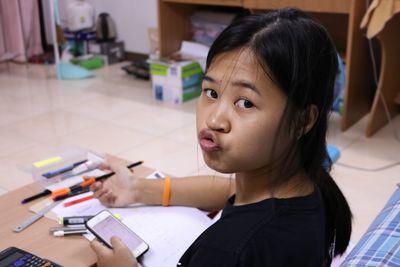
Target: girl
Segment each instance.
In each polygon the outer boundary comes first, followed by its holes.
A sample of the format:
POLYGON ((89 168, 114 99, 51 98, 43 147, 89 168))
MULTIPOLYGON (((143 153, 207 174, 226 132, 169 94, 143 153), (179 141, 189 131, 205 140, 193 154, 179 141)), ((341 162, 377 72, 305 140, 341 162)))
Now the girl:
MULTIPOLYGON (((170 205, 185 205, 208 209, 220 208, 226 203, 220 219, 202 234, 188 249, 179 261, 178 266, 329 266, 333 257, 345 252, 351 233, 351 213, 347 201, 329 174, 331 164, 326 151, 327 118, 332 103, 334 83, 337 70, 337 52, 326 30, 299 10, 293 9, 284 9, 262 14, 253 14, 236 20, 222 32, 210 49, 207 60, 207 67, 197 108, 197 125, 198 139, 206 164, 211 168, 222 173, 235 173, 234 186, 227 178, 204 177, 172 179, 170 205)), ((111 167, 117 174, 114 178, 92 186, 95 196, 108 206, 122 206, 137 202, 149 204, 162 204, 163 184, 156 180, 134 179, 129 171, 111 161, 111 167)), ((125 246, 114 237, 114 250, 109 250, 96 241, 91 244, 97 255, 99 266, 136 266, 136 261, 125 246)))

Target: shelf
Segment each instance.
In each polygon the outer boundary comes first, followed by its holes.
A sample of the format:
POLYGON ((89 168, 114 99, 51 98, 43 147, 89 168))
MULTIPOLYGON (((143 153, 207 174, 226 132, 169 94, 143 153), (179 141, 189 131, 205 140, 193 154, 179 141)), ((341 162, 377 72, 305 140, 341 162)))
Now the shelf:
POLYGON ((159 46, 161 57, 167 57, 179 50, 183 40, 191 40, 192 36, 192 29, 191 16, 195 11, 203 9, 219 10, 224 12, 231 11, 241 12, 245 10, 236 4, 242 1, 237 0, 233 1, 205 1, 193 0, 189 1, 185 0, 158 0, 158 12, 159 46), (218 3, 235 3, 228 6, 215 5, 218 3))
POLYGON ((234 6, 241 7, 243 6, 242 1, 243 0, 215 0, 217 1, 211 0, 164 0, 161 2, 172 3, 192 4, 207 5, 226 6, 234 6))
POLYGON ((350 0, 322 0, 318 1, 312 0, 282 0, 278 1, 252 0, 244 0, 243 5, 245 8, 254 9, 277 9, 287 7, 296 7, 304 11, 313 12, 335 13, 342 14, 348 14, 350 9, 350 0))

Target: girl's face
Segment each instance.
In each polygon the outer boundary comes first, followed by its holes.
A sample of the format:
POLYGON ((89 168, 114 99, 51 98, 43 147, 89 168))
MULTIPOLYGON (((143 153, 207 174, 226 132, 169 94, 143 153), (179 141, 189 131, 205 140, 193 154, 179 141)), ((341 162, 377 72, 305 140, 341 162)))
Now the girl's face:
MULTIPOLYGON (((286 97, 265 73, 250 50, 242 49, 221 54, 215 57, 203 80, 202 87, 202 93, 199 99, 197 109, 197 130, 199 142, 205 161, 210 168, 223 173, 235 173, 259 170, 268 170, 270 164, 287 144, 287 138, 282 135, 276 141, 276 135, 286 103, 286 97), (275 148, 273 148, 275 142, 277 142, 275 148)), ((281 129, 282 133, 286 133, 286 129, 281 129)))

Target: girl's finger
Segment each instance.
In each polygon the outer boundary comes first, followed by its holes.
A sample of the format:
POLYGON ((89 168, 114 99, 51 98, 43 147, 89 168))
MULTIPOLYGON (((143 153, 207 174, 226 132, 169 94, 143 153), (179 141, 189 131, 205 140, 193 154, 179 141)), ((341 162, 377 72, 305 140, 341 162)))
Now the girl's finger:
POLYGON ((100 182, 96 182, 91 185, 90 186, 90 190, 94 192, 95 192, 101 189, 102 187, 102 183, 100 182))
POLYGON ((99 169, 104 170, 111 170, 111 168, 109 164, 104 162, 99 165, 99 169))
POLYGON ((103 199, 104 203, 112 204, 114 202, 115 198, 112 192, 110 192, 112 191, 108 192, 102 196, 102 201, 103 199))
POLYGON ((104 246, 104 245, 99 242, 100 241, 95 240, 90 243, 90 245, 91 247, 98 257, 110 256, 112 255, 112 251, 104 246))
POLYGON ((105 194, 110 190, 103 188, 95 193, 98 193, 96 194, 96 198, 100 199, 101 200, 105 194))

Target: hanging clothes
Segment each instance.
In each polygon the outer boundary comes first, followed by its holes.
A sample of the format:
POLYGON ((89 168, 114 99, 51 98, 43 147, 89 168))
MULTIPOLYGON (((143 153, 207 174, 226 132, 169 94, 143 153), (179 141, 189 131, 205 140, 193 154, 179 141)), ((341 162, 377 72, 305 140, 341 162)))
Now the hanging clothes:
POLYGON ((30 56, 43 53, 40 32, 40 25, 38 5, 38 1, 28 0, 0 0, 0 36, 1 40, 0 51, 0 59, 4 58, 19 62, 26 62, 30 56))

